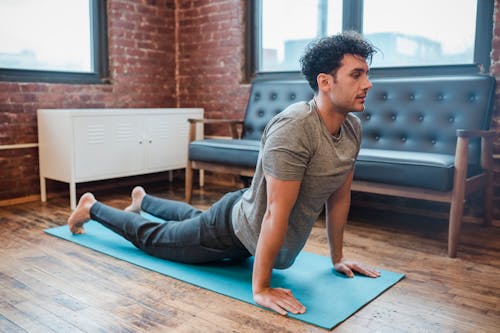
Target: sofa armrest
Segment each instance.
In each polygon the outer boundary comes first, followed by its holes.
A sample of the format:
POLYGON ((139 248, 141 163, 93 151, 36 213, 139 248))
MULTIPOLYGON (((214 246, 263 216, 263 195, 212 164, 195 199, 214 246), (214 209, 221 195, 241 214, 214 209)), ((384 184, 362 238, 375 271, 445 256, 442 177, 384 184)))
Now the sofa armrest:
POLYGON ((457 149, 456 153, 455 166, 457 165, 457 160, 463 160, 462 164, 466 163, 468 155, 468 144, 471 138, 481 138, 481 167, 486 170, 493 170, 493 144, 498 134, 493 130, 471 130, 459 129, 456 131, 457 139, 457 149))
POLYGON ((238 131, 238 125, 243 126, 243 120, 221 119, 199 119, 189 118, 188 121, 190 125, 189 134, 189 142, 195 141, 196 135, 196 125, 201 123, 202 124, 229 124, 230 128, 231 135, 233 139, 239 139, 240 135, 238 131))
POLYGON ((457 137, 466 137, 470 138, 474 137, 491 138, 495 137, 498 134, 493 130, 472 130, 458 129, 456 132, 457 137))

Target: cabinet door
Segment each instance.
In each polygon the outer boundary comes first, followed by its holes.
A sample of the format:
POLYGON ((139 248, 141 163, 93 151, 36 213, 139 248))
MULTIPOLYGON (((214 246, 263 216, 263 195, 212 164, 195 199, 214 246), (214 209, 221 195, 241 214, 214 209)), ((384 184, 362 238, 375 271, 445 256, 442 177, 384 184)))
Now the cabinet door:
POLYGON ((147 143, 146 157, 147 169, 152 172, 157 171, 182 168, 186 167, 187 157, 188 133, 188 126, 187 116, 182 114, 171 114, 167 115, 157 115, 149 117, 145 120, 147 143))
POLYGON ((135 116, 116 116, 79 117, 74 119, 75 137, 74 159, 75 161, 75 178, 80 181, 102 179, 121 176, 131 175, 140 173, 144 168, 144 162, 145 146, 143 129, 141 117, 135 116))

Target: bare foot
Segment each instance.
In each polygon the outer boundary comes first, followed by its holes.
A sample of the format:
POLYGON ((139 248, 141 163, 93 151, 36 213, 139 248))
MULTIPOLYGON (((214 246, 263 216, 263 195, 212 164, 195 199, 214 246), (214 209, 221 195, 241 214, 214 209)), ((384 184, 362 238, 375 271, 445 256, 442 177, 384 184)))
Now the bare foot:
POLYGON ((72 234, 81 234, 86 233, 82 225, 90 220, 90 209, 92 205, 96 202, 96 200, 92 193, 86 193, 82 195, 75 209, 70 216, 67 221, 67 223, 72 234))
POLYGON ((141 207, 143 199, 146 194, 144 188, 140 186, 135 186, 131 193, 132 203, 124 209, 125 211, 129 212, 138 213, 141 211, 141 207))

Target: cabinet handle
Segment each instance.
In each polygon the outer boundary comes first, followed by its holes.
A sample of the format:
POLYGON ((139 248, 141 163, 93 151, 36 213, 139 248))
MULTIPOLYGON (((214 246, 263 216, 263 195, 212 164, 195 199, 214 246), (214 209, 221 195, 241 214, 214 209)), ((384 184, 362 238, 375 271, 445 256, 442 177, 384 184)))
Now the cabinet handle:
POLYGON ((139 144, 143 144, 143 140, 139 140, 139 144))
POLYGON ((148 142, 151 143, 152 143, 152 139, 149 139, 148 142))

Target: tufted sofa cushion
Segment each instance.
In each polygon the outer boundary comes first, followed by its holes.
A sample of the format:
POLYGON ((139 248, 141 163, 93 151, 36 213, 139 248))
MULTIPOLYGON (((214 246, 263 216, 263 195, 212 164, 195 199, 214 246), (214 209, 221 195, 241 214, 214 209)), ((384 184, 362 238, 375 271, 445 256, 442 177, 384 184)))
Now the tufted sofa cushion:
POLYGON ((314 95, 312 90, 306 82, 302 80, 292 81, 267 81, 263 80, 253 82, 244 119, 242 138, 252 140, 260 140, 266 125, 275 115, 282 111, 291 104, 301 101, 308 101, 312 99, 314 95))
POLYGON ((240 140, 230 139, 206 139, 192 142, 189 147, 189 155, 191 160, 201 161, 213 163, 217 163, 234 166, 247 167, 251 168, 256 166, 260 147, 260 141, 244 139, 240 140))
MULTIPOLYGON (((456 129, 488 129, 491 116, 494 79, 488 76, 461 76, 390 78, 372 80, 373 88, 368 94, 365 111, 359 115, 362 122, 363 133, 362 148, 356 165, 355 179, 445 191, 450 190, 453 184, 454 160, 456 145, 456 129)), ((471 173, 480 171, 479 163, 480 141, 472 140, 469 149, 469 169, 471 173)))
MULTIPOLYGON (((366 108, 361 116, 363 131, 363 148, 378 148, 405 151, 414 151, 455 155, 456 129, 487 129, 489 125, 491 108, 492 77, 475 75, 468 76, 419 77, 379 79, 373 80, 373 88, 368 94, 366 101, 366 108)), ((472 145, 473 151, 471 158, 475 161, 479 153, 477 145, 472 145)))
MULTIPOLYGON (((402 186, 409 186, 442 191, 447 191, 451 189, 453 185, 454 167, 454 155, 416 152, 407 152, 396 150, 391 150, 362 148, 358 157, 355 168, 355 179, 360 180, 377 182, 402 186)), ((473 165, 469 170, 469 174, 475 174, 481 171, 478 165, 473 165)))
MULTIPOLYGON (((365 112, 356 115, 361 119, 363 131, 362 147, 355 168, 355 179, 380 183, 447 191, 453 187, 454 163, 457 129, 488 129, 492 110, 495 83, 493 77, 477 75, 460 76, 383 78, 372 79, 373 87, 367 96, 365 112)), ((265 127, 272 117, 294 102, 307 101, 313 97, 313 93, 307 82, 300 80, 262 80, 253 82, 243 124, 242 140, 222 139, 201 140, 192 142, 189 147, 189 160, 201 161, 253 168, 257 161, 260 140, 265 127)), ((472 139, 469 148, 469 174, 480 172, 480 142, 472 139)))

